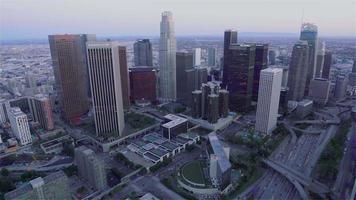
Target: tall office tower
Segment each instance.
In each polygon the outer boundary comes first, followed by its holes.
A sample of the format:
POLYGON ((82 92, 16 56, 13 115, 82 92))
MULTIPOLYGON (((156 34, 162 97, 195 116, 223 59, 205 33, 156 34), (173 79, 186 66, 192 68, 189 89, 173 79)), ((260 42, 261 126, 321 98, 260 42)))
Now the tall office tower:
POLYGON ((159 73, 160 93, 160 97, 161 101, 165 102, 170 101, 175 101, 177 97, 176 86, 176 41, 174 27, 173 17, 171 12, 166 11, 162 13, 162 19, 160 25, 160 36, 159 57, 160 69, 159 73))
POLYGON ((208 96, 209 96, 211 92, 211 88, 210 85, 206 84, 202 84, 201 86, 202 96, 202 118, 204 119, 208 119, 209 113, 208 103, 209 101, 208 96))
POLYGON ((201 64, 201 48, 194 48, 193 51, 193 65, 196 66, 200 66, 201 64))
POLYGON ((222 83, 222 88, 229 90, 229 108, 233 111, 244 112, 249 110, 251 104, 252 96, 253 82, 255 59, 255 45, 251 45, 243 44, 239 45, 235 44, 236 45, 230 45, 230 48, 228 49, 224 58, 224 71, 222 83))
POLYGON ((107 180, 104 163, 95 155, 94 151, 84 146, 80 146, 75 149, 75 162, 78 168, 78 172, 80 177, 86 179, 94 188, 98 190, 102 190, 106 188, 107 184, 107 180))
POLYGON ((280 96, 283 71, 282 69, 274 68, 268 68, 261 71, 260 78, 260 83, 258 101, 257 107, 256 118, 255 130, 262 133, 269 134, 273 131, 276 126, 277 122, 279 104, 279 100, 280 96))
POLYGON ((32 115, 34 121, 39 123, 41 128, 42 128, 48 131, 54 129, 54 123, 52 110, 52 106, 49 98, 43 94, 39 94, 32 97, 31 96, 28 100, 30 105, 30 108, 32 115))
POLYGON ((156 100, 156 71, 154 68, 147 66, 142 66, 140 67, 130 68, 129 72, 130 82, 129 80, 130 86, 130 98, 132 102, 139 100, 147 100, 153 102, 157 101, 156 100))
POLYGON ((87 112, 89 108, 88 99, 88 82, 87 67, 85 49, 85 35, 49 35, 49 40, 54 73, 56 82, 55 86, 57 90, 58 94, 62 117, 71 124, 75 124, 79 122, 81 116, 87 112))
POLYGON ((26 73, 25 78, 26 87, 29 88, 33 88, 37 87, 37 82, 36 75, 32 73, 26 73))
POLYGON ((200 90, 196 90, 192 92, 192 101, 191 105, 192 115, 193 118, 201 118, 202 116, 202 91, 200 90))
POLYGON ((274 50, 270 50, 268 54, 268 60, 270 65, 275 65, 276 63, 276 51, 274 50))
POLYGON ((217 48, 213 47, 209 47, 208 50, 208 66, 216 66, 217 62, 216 60, 217 58, 217 48))
POLYGON ((207 68, 201 67, 197 67, 199 68, 195 68, 195 89, 200 89, 200 88, 203 83, 207 83, 208 79, 207 81, 208 73, 207 68))
POLYGON ((219 115, 224 118, 228 116, 228 109, 229 101, 228 103, 229 97, 229 92, 226 90, 222 89, 220 90, 219 91, 219 115))
POLYGON ((346 92, 348 83, 348 79, 344 76, 338 75, 336 81, 335 86, 334 97, 336 100, 340 100, 344 98, 346 96, 346 92))
POLYGON ((315 78, 321 78, 324 64, 325 54, 325 42, 319 42, 318 45, 316 60, 316 65, 315 78))
POLYGON ((213 123, 213 124, 217 122, 219 118, 219 95, 215 94, 212 94, 208 95, 208 106, 209 110, 208 115, 208 122, 213 123))
POLYGON ((329 79, 330 74, 330 70, 332 63, 332 55, 331 51, 327 51, 325 52, 324 63, 321 77, 327 79, 329 79))
POLYGON ((128 68, 127 64, 127 60, 126 47, 124 46, 119 46, 119 54, 120 72, 121 84, 122 92, 123 106, 124 110, 128 110, 130 106, 130 102, 129 95, 130 97, 129 85, 128 68))
POLYGON ((289 70, 288 85, 289 89, 288 96, 288 100, 296 101, 300 101, 303 99, 306 83, 308 71, 308 66, 309 56, 308 52, 309 50, 308 43, 305 41, 298 41, 294 46, 293 48, 291 60, 289 70))
POLYGON ((177 87, 177 101, 184 103, 187 102, 188 98, 189 98, 192 91, 188 91, 188 75, 186 71, 189 70, 193 69, 193 54, 191 53, 181 52, 177 52, 176 55, 176 79, 178 80, 176 85, 177 87))
POLYGON ((328 102, 331 85, 331 82, 327 79, 320 78, 316 78, 312 80, 311 79, 310 86, 309 95, 308 95, 313 101, 315 103, 319 105, 324 105, 328 102))
POLYGON ((223 53, 225 58, 227 52, 228 52, 229 49, 231 44, 237 44, 238 39, 238 35, 237 31, 233 30, 226 30, 224 33, 224 51, 223 53))
POLYGON ((5 194, 4 197, 5 200, 45 200, 49 199, 58 200, 70 200, 72 199, 70 190, 69 185, 69 180, 63 171, 58 171, 48 175, 44 177, 39 177, 21 185, 21 186, 14 190, 5 194))
POLYGON ((316 55, 318 40, 318 29, 316 25, 309 23, 303 23, 301 28, 300 39, 300 40, 307 41, 309 47, 308 54, 308 70, 306 82, 304 95, 307 95, 308 93, 310 81, 312 79, 315 77, 316 67, 316 55))
POLYGON ((17 107, 13 107, 8 110, 8 116, 11 126, 11 128, 15 136, 20 142, 21 145, 25 145, 31 143, 32 141, 32 139, 29 127, 27 115, 21 111, 21 109, 17 107))
POLYGON ((5 99, 1 99, 0 97, 0 125, 1 125, 7 122, 7 116, 6 105, 6 101, 5 99))
POLYGON ((153 66, 152 51, 152 45, 149 39, 139 39, 141 40, 137 40, 134 44, 134 62, 135 66, 153 66))
POLYGON ((256 44, 255 59, 254 73, 253 84, 253 91, 252 100, 257 102, 258 98, 259 84, 260 75, 260 71, 267 68, 267 64, 268 44, 256 44))
POLYGON ((349 75, 349 85, 354 87, 355 85, 356 87, 356 58, 353 62, 353 66, 352 71, 349 75))
POLYGON ((105 42, 95 42, 87 43, 88 59, 89 72, 93 106, 95 123, 96 135, 101 138, 108 139, 121 136, 124 128, 124 120, 123 103, 121 79, 119 46, 117 42, 112 42, 109 41, 105 42))

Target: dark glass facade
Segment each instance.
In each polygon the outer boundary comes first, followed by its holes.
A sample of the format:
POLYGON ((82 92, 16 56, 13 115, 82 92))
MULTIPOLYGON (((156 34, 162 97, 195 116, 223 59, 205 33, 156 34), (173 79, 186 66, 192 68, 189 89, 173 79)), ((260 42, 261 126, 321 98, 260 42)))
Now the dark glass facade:
POLYGON ((254 71, 253 90, 253 94, 252 99, 257 102, 258 98, 259 83, 260 77, 260 71, 267 68, 267 62, 268 48, 268 44, 256 44, 255 61, 254 71))
POLYGON ((130 68, 129 72, 130 94, 130 100, 133 102, 137 100, 141 100, 143 99, 148 100, 152 102, 156 102, 156 71, 151 67, 142 67, 138 68, 130 68))
POLYGON ((245 112, 249 110, 251 104, 253 87, 253 83, 255 60, 255 45, 236 45, 230 45, 229 49, 226 53, 224 60, 224 74, 222 82, 222 88, 226 88, 229 92, 229 109, 233 111, 241 112, 245 112))

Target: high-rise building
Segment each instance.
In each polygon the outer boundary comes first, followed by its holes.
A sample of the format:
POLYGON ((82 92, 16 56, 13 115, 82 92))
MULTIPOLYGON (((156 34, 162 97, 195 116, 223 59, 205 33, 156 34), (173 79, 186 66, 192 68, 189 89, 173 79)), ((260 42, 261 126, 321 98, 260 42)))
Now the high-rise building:
POLYGON ((58 94, 61 112, 63 118, 70 123, 75 124, 79 122, 81 116, 87 112, 89 108, 88 99, 88 83, 87 66, 85 49, 86 35, 48 35, 49 41, 54 73, 56 82, 55 86, 58 94))
POLYGON ((315 77, 316 69, 316 55, 318 40, 318 29, 316 25, 309 23, 303 23, 301 28, 300 39, 300 40, 307 41, 309 47, 308 54, 308 70, 304 94, 307 95, 308 93, 310 81, 312 79, 315 77))
POLYGON ((7 114, 6 107, 6 103, 5 99, 1 99, 0 97, 0 125, 1 125, 7 122, 7 114))
POLYGON ((211 94, 209 95, 208 96, 208 103, 207 101, 208 107, 208 111, 209 109, 208 116, 208 122, 213 123, 213 124, 217 122, 219 118, 219 95, 217 94, 211 94))
POLYGON ((124 120, 123 103, 121 79, 119 46, 117 42, 106 41, 108 42, 91 42, 87 43, 88 61, 92 99, 94 114, 96 134, 99 138, 109 139, 121 136, 124 128, 124 120))
POLYGON ((191 76, 188 76, 191 69, 192 71, 193 67, 193 54, 191 53, 181 52, 177 52, 176 55, 176 79, 180 81, 177 81, 177 101, 184 103, 187 102, 187 98, 189 98, 191 93, 194 90, 188 91, 189 88, 193 89, 192 87, 188 87, 188 78, 191 76))
POLYGON ((25 145, 31 143, 32 141, 32 139, 28 121, 27 115, 21 111, 21 109, 17 107, 13 107, 8 110, 8 116, 11 126, 11 128, 15 136, 20 142, 21 145, 25 145))
POLYGON ((280 95, 283 72, 283 70, 278 68, 268 68, 261 71, 260 76, 260 81, 258 101, 257 106, 256 119, 255 130, 258 132, 269 134, 273 131, 276 126, 277 122, 280 95))
POLYGON ((193 51, 193 65, 196 66, 200 66, 201 64, 201 48, 194 48, 193 51))
POLYGON ((255 59, 254 73, 253 86, 253 94, 252 99, 257 102, 258 97, 260 73, 260 71, 267 68, 267 64, 268 44, 256 44, 255 59))
POLYGON ((201 118, 202 116, 202 91, 200 90, 196 90, 192 92, 192 101, 191 105, 192 115, 193 118, 201 118))
POLYGON ((32 73, 26 73, 25 77, 26 85, 27 88, 33 88, 37 87, 37 82, 36 75, 32 73))
POLYGON ((198 67, 196 68, 195 69, 195 89, 200 89, 200 88, 203 83, 207 83, 208 79, 208 73, 207 68, 202 67, 198 67))
POLYGON ((309 50, 308 43, 305 41, 299 41, 294 45, 289 69, 288 84, 289 91, 288 94, 288 99, 291 100, 295 101, 299 101, 303 100, 306 83, 308 71, 309 62, 309 50))
POLYGON ((20 187, 12 191, 5 194, 4 197, 5 200, 33 200, 35 199, 40 200, 51 199, 55 200, 59 199, 64 200, 70 200, 72 199, 69 186, 69 180, 63 171, 58 171, 44 177, 39 177, 21 185, 20 187))
POLYGON ((138 67, 130 68, 129 72, 130 82, 129 80, 130 86, 130 98, 132 102, 139 100, 147 100, 153 102, 157 101, 156 100, 156 71, 154 68, 147 66, 142 66, 138 67))
POLYGON ((49 98, 43 94, 39 94, 32 97, 31 96, 28 100, 30 105, 30 108, 32 115, 34 121, 39 123, 41 128, 42 128, 49 131, 54 129, 54 123, 52 110, 52 106, 49 98))
POLYGON ((324 105, 328 102, 331 85, 331 82, 327 79, 320 78, 316 78, 312 80, 311 79, 310 86, 309 95, 308 95, 313 101, 315 103, 319 105, 324 105))
POLYGON ((135 66, 153 66, 152 53, 152 45, 149 39, 139 39, 141 40, 137 40, 134 44, 134 62, 135 66))
POLYGON ((228 52, 229 49, 231 44, 237 44, 238 39, 238 35, 237 31, 233 30, 226 30, 224 33, 224 51, 223 53, 225 58, 227 52, 228 52))
POLYGON ((255 59, 255 45, 245 44, 238 45, 239 44, 230 45, 224 57, 224 68, 222 84, 222 88, 226 88, 229 92, 229 106, 230 110, 234 111, 243 112, 247 111, 250 107, 252 98, 253 80, 254 73, 255 59))
POLYGON ((334 97, 336 100, 340 100, 344 98, 345 97, 348 83, 348 81, 347 77, 339 75, 336 80, 335 86, 334 97))
POLYGON ((174 27, 173 16, 171 12, 167 11, 162 13, 162 19, 160 25, 160 35, 159 58, 160 67, 159 76, 159 81, 160 99, 165 102, 170 101, 175 101, 177 97, 176 86, 176 41, 174 27))
POLYGON ((268 54, 268 60, 270 65, 275 65, 276 63, 276 51, 274 50, 270 50, 268 54))
POLYGON ((325 53, 324 62, 322 73, 322 78, 329 79, 330 74, 330 70, 332 63, 332 53, 330 51, 326 51, 325 53))
POLYGON ((201 85, 201 90, 195 90, 191 93, 191 97, 192 103, 191 101, 192 117, 195 118, 201 118, 213 124, 217 122, 220 117, 224 118, 228 116, 228 106, 229 92, 226 90, 220 88, 219 83, 215 82, 208 82, 201 85))
POLYGON ((126 47, 122 46, 119 46, 119 53, 120 71, 120 75, 122 91, 123 106, 124 110, 128 110, 130 106, 130 100, 129 98, 130 94, 129 87, 129 82, 128 71, 127 60, 126 47))
POLYGON ((325 42, 319 42, 318 45, 317 53, 316 58, 316 63, 315 78, 321 78, 324 65, 325 53, 325 42))
POLYGON ((229 96, 229 92, 227 90, 221 89, 219 91, 219 112, 221 116, 222 117, 224 118, 228 116, 228 108, 229 102, 228 104, 229 96))
POLYGON ((105 168, 103 161, 101 160, 96 156, 94 151, 84 146, 80 146, 75 149, 75 162, 78 167, 78 172, 80 177, 86 179, 94 188, 98 190, 102 190, 106 188, 107 186, 107 180, 105 168))
POLYGON ((208 50, 208 66, 216 66, 217 62, 216 60, 217 58, 217 48, 213 47, 209 47, 208 50))
POLYGON ((353 66, 352 71, 349 75, 349 85, 354 87, 355 85, 356 87, 356 58, 353 62, 353 66))

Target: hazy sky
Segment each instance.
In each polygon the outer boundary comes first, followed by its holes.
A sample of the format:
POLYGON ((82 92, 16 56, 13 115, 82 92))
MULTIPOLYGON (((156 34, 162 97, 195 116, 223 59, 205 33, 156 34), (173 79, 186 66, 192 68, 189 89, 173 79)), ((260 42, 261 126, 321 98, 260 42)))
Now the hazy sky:
POLYGON ((298 33, 304 11, 304 20, 318 24, 320 36, 356 36, 356 0, 0 0, 0 39, 46 38, 48 34, 63 33, 93 33, 108 36, 146 35, 150 36, 159 35, 159 25, 161 12, 168 10, 173 12, 176 34, 181 35, 221 35, 225 29, 234 28, 241 32, 269 32, 298 33))

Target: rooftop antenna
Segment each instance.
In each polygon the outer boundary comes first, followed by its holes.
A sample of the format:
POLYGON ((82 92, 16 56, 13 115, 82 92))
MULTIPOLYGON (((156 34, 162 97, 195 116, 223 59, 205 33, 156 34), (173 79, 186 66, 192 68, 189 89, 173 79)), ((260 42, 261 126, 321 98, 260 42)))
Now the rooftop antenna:
POLYGON ((304 7, 302 10, 301 23, 302 26, 304 22, 304 7))

